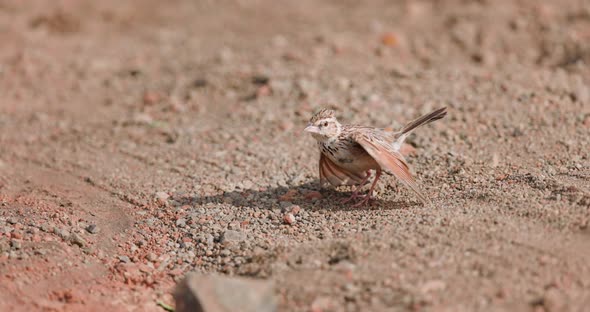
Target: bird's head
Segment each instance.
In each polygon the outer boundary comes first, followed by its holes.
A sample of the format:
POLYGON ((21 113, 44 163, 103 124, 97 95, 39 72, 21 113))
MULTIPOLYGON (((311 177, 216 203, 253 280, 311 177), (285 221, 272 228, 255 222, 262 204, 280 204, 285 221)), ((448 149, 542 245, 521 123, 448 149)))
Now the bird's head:
POLYGON ((341 129, 341 124, 337 120, 335 116, 335 111, 328 109, 323 109, 313 115, 304 131, 311 133, 314 138, 319 141, 322 142, 334 140, 340 135, 341 129))

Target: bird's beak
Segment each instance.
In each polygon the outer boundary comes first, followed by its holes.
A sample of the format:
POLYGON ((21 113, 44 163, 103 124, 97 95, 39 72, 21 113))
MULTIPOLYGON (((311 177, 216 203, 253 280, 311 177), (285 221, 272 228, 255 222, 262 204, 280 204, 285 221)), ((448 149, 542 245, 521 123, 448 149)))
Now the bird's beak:
POLYGON ((304 130, 304 131, 312 133, 319 133, 319 129, 318 127, 313 125, 314 124, 308 124, 308 125, 304 130))

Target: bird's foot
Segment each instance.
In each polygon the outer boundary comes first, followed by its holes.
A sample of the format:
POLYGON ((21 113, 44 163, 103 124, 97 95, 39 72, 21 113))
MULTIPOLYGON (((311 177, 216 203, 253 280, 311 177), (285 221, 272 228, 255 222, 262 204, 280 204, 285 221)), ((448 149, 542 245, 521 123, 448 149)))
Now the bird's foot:
POLYGON ((363 198, 353 206, 354 207, 362 207, 367 205, 371 205, 371 201, 375 200, 376 199, 372 196, 368 194, 366 194, 368 195, 358 196, 363 198))
POLYGON ((354 192, 350 197, 340 202, 343 204, 360 199, 358 202, 353 205, 353 207, 358 207, 370 204, 371 201, 375 199, 374 197, 368 194, 359 194, 358 192, 354 192))
POLYGON ((357 193, 355 190, 351 196, 346 199, 343 200, 339 203, 344 204, 357 199, 358 198, 363 198, 366 196, 364 195, 360 195, 358 191, 357 193))

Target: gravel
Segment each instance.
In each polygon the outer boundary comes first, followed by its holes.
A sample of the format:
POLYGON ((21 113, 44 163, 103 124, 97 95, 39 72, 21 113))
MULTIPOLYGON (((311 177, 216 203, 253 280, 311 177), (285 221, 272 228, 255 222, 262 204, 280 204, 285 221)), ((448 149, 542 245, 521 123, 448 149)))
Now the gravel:
POLYGON ((562 301, 581 311, 590 278, 586 258, 588 223, 588 157, 590 114, 587 110, 589 62, 580 30, 590 25, 578 5, 508 1, 496 6, 485 0, 466 3, 417 1, 390 3, 386 11, 376 1, 354 6, 346 2, 275 4, 270 2, 216 3, 217 10, 206 10, 182 0, 171 10, 163 4, 135 7, 130 11, 107 1, 99 8, 116 21, 129 19, 129 11, 146 18, 132 19, 132 31, 112 32, 75 4, 66 11, 79 21, 79 29, 65 37, 58 31, 67 18, 51 20, 53 7, 43 2, 11 11, 12 29, 5 34, 7 60, 0 71, 0 89, 6 85, 0 117, 0 144, 10 147, 0 161, 0 281, 9 293, 0 299, 29 310, 70 302, 84 310, 102 297, 119 297, 122 306, 110 309, 154 311, 159 298, 189 271, 273 280, 280 311, 341 310, 493 310, 560 309, 562 301), (419 129, 409 137, 414 153, 407 158, 421 187, 434 204, 424 206, 390 175, 383 175, 373 206, 356 208, 339 202, 350 195, 350 188, 325 189, 318 184, 317 145, 302 129, 319 107, 334 107, 343 122, 394 128, 443 104, 449 111, 447 118, 419 129), (62 285, 73 280, 84 295, 65 297, 38 285, 62 285), (36 54, 29 52, 33 36, 36 54), (30 28, 34 19, 46 21, 30 28))

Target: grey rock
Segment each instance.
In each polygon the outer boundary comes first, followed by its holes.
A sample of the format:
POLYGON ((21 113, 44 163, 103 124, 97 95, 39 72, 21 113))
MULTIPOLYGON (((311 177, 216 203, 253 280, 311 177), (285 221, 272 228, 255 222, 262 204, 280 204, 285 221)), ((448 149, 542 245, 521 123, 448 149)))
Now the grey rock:
POLYGON ((177 312, 189 312, 219 311, 268 312, 277 310, 274 286, 271 282, 260 280, 212 275, 202 275, 195 273, 189 273, 185 277, 177 286, 174 295, 177 312))
POLYGON ((95 234, 97 234, 100 230, 97 226, 96 224, 89 224, 85 229, 88 233, 95 234))
POLYGON ((288 208, 290 208, 293 204, 291 202, 287 201, 282 201, 281 203, 280 201, 281 212, 286 212, 288 208))
POLYGON ((205 243, 210 246, 213 245, 215 239, 213 235, 209 234, 204 234, 202 238, 201 237, 201 242, 205 243))
POLYGON ((22 243, 20 241, 16 240, 11 240, 10 245, 11 243, 12 248, 16 249, 17 250, 21 249, 22 247, 22 243))
POLYGON ((118 258, 121 262, 126 263, 127 263, 131 262, 130 258, 126 256, 118 256, 118 258))
POLYGON ((181 227, 185 227, 186 225, 186 220, 185 218, 181 218, 176 221, 176 226, 181 227))
POLYGON ((232 243, 244 241, 246 239, 246 235, 243 232, 235 230, 226 230, 221 237, 220 241, 223 243, 227 242, 232 243))
POLYGON ((69 238, 70 234, 67 230, 63 229, 59 229, 58 227, 54 227, 53 229, 53 233, 57 235, 61 238, 65 240, 69 238))
POLYGON ((42 224, 40 227, 40 230, 44 232, 48 233, 52 230, 50 225, 46 224, 42 224))
POLYGON ((72 233, 70 237, 70 241, 74 244, 80 247, 84 247, 86 245, 86 241, 78 234, 76 233, 72 233))

